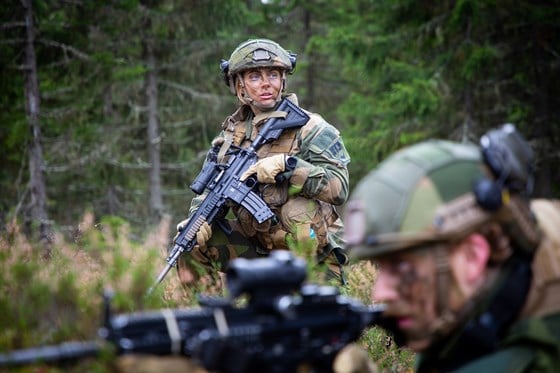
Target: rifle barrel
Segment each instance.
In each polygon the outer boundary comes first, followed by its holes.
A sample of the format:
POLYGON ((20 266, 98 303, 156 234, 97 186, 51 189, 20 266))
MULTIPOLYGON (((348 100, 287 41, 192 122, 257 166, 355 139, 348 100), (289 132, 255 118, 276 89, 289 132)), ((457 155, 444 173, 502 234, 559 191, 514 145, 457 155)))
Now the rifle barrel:
POLYGON ((0 354, 0 367, 13 367, 27 365, 37 363, 51 363, 56 362, 77 360, 81 358, 97 356, 101 350, 100 342, 92 341, 84 342, 68 342, 57 345, 18 350, 3 354, 0 354))

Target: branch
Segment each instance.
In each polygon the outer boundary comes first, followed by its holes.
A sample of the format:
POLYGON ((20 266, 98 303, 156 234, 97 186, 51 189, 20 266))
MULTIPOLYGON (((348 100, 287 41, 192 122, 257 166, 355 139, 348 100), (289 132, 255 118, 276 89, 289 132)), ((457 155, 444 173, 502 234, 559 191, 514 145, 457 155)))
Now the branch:
POLYGON ((160 84, 173 88, 189 95, 195 98, 202 99, 214 102, 218 102, 220 100, 220 96, 212 94, 204 93, 195 90, 187 86, 177 83, 165 80, 159 80, 160 84))
POLYGON ((0 29, 6 29, 18 27, 24 27, 26 26, 25 22, 19 22, 13 21, 15 22, 8 22, 0 24, 0 29))
POLYGON ((91 61, 91 57, 88 55, 69 45, 58 42, 52 40, 44 39, 40 38, 42 39, 38 39, 38 42, 43 44, 43 45, 55 47, 59 48, 63 50, 66 55, 68 51, 69 53, 73 55, 82 60, 89 61, 91 61))

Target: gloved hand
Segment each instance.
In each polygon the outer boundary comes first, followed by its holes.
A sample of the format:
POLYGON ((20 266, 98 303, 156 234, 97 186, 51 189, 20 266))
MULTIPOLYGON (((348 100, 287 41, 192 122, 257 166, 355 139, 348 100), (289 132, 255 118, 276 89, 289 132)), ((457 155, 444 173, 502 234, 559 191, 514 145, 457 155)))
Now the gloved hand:
MULTIPOLYGON (((212 235, 212 228, 207 222, 203 222, 198 231, 196 235, 197 243, 199 247, 205 247, 207 242, 212 235)), ((189 220, 190 219, 186 219, 182 221, 177 225, 177 233, 172 241, 175 242, 177 238, 180 233, 186 226, 189 220)))
POLYGON ((261 183, 272 184, 276 182, 275 177, 282 172, 286 170, 286 154, 278 154, 273 156, 261 159, 253 165, 247 169, 240 179, 242 181, 246 180, 251 174, 256 174, 258 182, 261 183))
POLYGON ((376 364, 371 361, 367 352, 362 347, 355 343, 351 343, 342 349, 337 355, 333 364, 333 373, 377 373, 379 370, 376 364))

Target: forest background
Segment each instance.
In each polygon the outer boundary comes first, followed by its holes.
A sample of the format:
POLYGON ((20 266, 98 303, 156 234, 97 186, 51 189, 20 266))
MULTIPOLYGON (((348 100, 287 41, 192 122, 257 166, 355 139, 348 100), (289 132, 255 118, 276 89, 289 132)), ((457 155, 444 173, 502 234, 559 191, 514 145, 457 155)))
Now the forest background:
MULTIPOLYGON (((560 154, 557 147, 560 134, 560 1, 464 0, 451 1, 297 0, 111 0, 10 0, 0 4, 0 229, 6 247, 19 249, 22 239, 31 247, 46 247, 50 256, 57 234, 72 244, 85 229, 108 221, 126 226, 127 245, 145 241, 148 233, 163 229, 164 242, 156 244, 165 247, 173 237, 175 224, 184 218, 192 196, 189 185, 199 171, 211 140, 218 132, 223 119, 234 110, 236 102, 220 76, 219 65, 241 41, 255 37, 271 38, 298 55, 296 71, 288 80, 288 91, 297 93, 302 107, 320 113, 340 130, 352 159, 350 166, 351 186, 394 150, 430 138, 477 142, 480 135, 490 128, 508 122, 514 123, 535 148, 537 161, 535 197, 560 197, 560 154)), ((119 239, 104 239, 103 244, 118 250, 119 239)), ((11 348, 25 343, 10 343, 11 348)))
POLYGON ((109 215, 124 217, 140 233, 169 213, 172 223, 183 219, 193 194, 188 187, 198 172, 211 140, 218 132, 223 119, 235 109, 236 101, 223 82, 218 65, 240 42, 253 37, 269 37, 299 55, 295 74, 289 77, 288 90, 298 94, 302 107, 320 113, 340 130, 351 156, 351 186, 393 150, 431 137, 476 141, 486 129, 508 122, 515 123, 537 150, 536 196, 559 196, 560 74, 559 1, 508 1, 504 0, 416 1, 315 0, 311 1, 171 1, 94 1, 35 0, 6 2, 0 6, 0 165, 0 229, 15 218, 31 232, 46 224, 63 231, 72 232, 86 210, 98 217, 109 215))

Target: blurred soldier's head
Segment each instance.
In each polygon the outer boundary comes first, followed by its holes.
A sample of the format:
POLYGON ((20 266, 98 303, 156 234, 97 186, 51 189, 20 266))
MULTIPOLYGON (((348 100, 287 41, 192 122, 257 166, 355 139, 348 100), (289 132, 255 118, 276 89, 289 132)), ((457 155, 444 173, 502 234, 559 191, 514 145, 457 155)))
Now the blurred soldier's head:
MULTIPOLYGON (((499 284, 509 283, 512 271, 520 271, 515 280, 519 295, 512 296, 511 312, 516 312, 521 307, 530 282, 530 261, 540 239, 528 202, 533 183, 533 151, 512 125, 508 124, 487 133, 478 145, 436 140, 426 141, 404 149, 392 155, 360 181, 354 191, 346 208, 345 235, 351 258, 371 260, 377 265, 377 278, 372 293, 374 301, 388 304, 387 315, 395 318, 400 341, 416 351, 424 350, 452 331, 479 321, 473 319, 484 313, 485 308, 496 302, 494 295, 509 291, 499 284)), ((475 334, 487 332, 484 325, 469 325, 475 334)), ((497 317, 510 318, 509 311, 497 317)), ((489 328, 501 326, 490 323, 489 328)))
POLYGON ((282 94, 286 88, 286 76, 294 71, 296 63, 296 55, 286 50, 274 41, 266 39, 251 39, 240 44, 233 52, 228 60, 222 60, 220 66, 225 82, 242 103, 251 105, 259 111, 266 111, 272 109, 281 99, 282 94))

